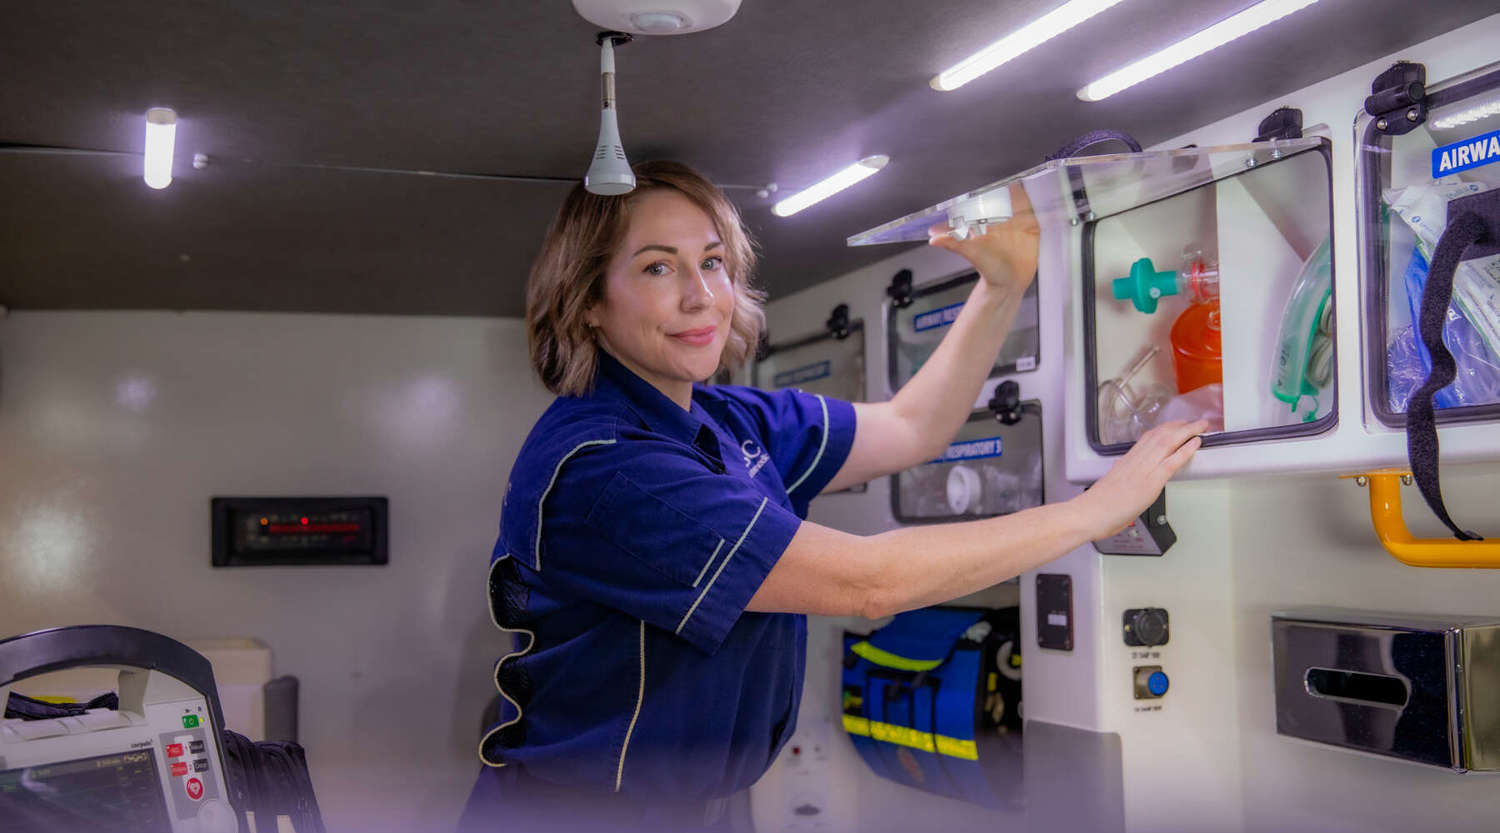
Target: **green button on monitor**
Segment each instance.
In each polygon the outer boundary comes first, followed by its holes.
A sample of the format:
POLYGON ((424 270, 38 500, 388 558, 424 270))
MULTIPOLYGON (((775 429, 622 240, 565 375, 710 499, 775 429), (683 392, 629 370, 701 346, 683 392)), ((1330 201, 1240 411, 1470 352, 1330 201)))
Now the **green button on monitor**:
POLYGON ((199 718, 195 715, 184 715, 182 718, 182 724, 184 729, 199 728, 199 718))

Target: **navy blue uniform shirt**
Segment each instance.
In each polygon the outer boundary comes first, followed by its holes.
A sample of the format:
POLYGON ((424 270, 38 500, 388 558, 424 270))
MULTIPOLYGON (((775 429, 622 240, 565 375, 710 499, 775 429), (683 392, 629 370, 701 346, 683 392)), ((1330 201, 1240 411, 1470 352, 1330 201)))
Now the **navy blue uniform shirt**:
POLYGON ((643 801, 704 799, 744 789, 760 777, 794 728, 803 680, 806 626, 802 615, 746 612, 745 607, 793 537, 814 498, 844 465, 856 430, 851 404, 797 391, 766 392, 737 386, 693 386, 691 410, 685 410, 602 351, 594 392, 584 397, 558 397, 533 428, 511 472, 489 578, 492 617, 498 626, 517 632, 515 651, 497 662, 495 680, 503 695, 500 722, 484 736, 479 755, 490 766, 518 765, 530 777, 591 792, 614 792, 643 801))

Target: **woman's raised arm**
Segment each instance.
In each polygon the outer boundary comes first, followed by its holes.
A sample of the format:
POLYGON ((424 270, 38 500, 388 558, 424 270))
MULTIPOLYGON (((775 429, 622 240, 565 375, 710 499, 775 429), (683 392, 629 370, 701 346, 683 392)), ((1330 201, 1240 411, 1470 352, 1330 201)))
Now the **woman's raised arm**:
POLYGON ((1147 432, 1094 487, 1072 499, 986 520, 901 528, 870 536, 853 535, 805 521, 746 608, 753 611, 878 617, 959 598, 1042 565, 1088 542, 1122 530, 1150 505, 1169 479, 1191 458, 1208 423, 1167 422, 1147 432))
POLYGON ((990 227, 986 234, 960 241, 934 226, 931 244, 960 254, 974 265, 983 278, 976 284, 959 315, 930 358, 890 401, 875 403, 857 403, 855 440, 845 464, 824 491, 834 491, 904 470, 938 456, 964 423, 1019 311, 1023 296, 1036 275, 1041 230, 1023 188, 1018 184, 1011 187, 1013 215, 1009 221, 990 227))

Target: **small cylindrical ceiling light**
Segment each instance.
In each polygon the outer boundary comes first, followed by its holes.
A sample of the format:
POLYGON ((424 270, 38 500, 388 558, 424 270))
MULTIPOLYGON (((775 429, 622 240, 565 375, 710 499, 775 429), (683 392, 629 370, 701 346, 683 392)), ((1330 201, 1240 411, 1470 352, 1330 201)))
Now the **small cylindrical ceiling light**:
POLYGON ((622 44, 630 38, 619 33, 604 33, 600 35, 601 59, 601 96, 602 104, 600 130, 595 152, 584 179, 585 189, 590 193, 613 196, 628 193, 634 189, 636 180, 621 143, 617 118, 615 81, 614 44, 617 38, 622 44))
POLYGON ((872 175, 886 166, 890 157, 883 155, 873 155, 860 160, 817 183, 775 204, 772 209, 773 214, 783 217, 790 216, 847 188, 872 175))
POLYGON ((1071 0, 1070 1, 973 54, 933 78, 929 85, 940 91, 952 91, 1080 24, 1123 0, 1071 0))
POLYGON ((175 138, 176 114, 171 108, 156 107, 148 110, 146 114, 146 129, 144 163, 144 179, 147 185, 155 189, 164 189, 172 182, 172 166, 175 138))
POLYGON ((1077 91, 1077 97, 1084 101, 1099 101, 1164 72, 1313 4, 1316 0, 1265 0, 1232 16, 1106 76, 1077 91))

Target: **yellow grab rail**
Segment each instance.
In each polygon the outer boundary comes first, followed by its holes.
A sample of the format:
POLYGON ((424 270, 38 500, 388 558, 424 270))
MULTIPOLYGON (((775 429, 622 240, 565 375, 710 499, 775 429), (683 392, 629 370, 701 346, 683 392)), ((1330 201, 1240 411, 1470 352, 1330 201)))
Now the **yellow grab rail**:
POLYGON ((1375 532, 1385 549, 1397 560, 1409 566, 1443 568, 1500 568, 1500 540, 1492 539, 1463 541, 1452 538, 1414 538, 1407 527, 1402 514, 1400 488, 1403 481, 1410 482, 1410 472, 1385 470, 1344 477, 1354 477, 1359 485, 1368 485, 1370 492, 1370 511, 1375 532))

